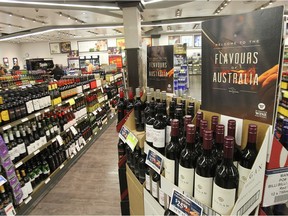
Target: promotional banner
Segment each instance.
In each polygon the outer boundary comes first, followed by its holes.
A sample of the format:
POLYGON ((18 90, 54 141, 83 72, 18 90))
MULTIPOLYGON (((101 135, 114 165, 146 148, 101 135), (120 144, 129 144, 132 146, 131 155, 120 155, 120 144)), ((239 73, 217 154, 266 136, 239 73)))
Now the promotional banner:
POLYGON ((174 72, 173 61, 173 48, 172 44, 167 46, 156 46, 148 47, 147 50, 147 86, 152 87, 156 89, 160 89, 161 91, 165 91, 169 93, 173 93, 173 76, 174 72))
POLYGON ((276 98, 276 92, 279 74, 279 68, 283 20, 283 7, 269 8, 271 9, 259 10, 246 14, 224 17, 202 22, 202 104, 201 108, 205 110, 217 112, 223 114, 257 121, 272 124, 276 98))

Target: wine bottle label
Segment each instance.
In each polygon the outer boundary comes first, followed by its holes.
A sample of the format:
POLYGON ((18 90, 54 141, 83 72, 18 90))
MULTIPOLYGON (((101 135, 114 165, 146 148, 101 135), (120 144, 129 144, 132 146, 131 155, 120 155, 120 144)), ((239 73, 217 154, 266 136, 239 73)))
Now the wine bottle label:
POLYGON ((239 164, 238 164, 239 180, 238 190, 237 193, 237 197, 239 197, 239 195, 240 195, 245 183, 246 183, 248 175, 249 175, 250 171, 251 170, 244 167, 239 164))
POLYGON ((14 148, 13 148, 9 151, 10 159, 13 161, 15 159, 14 150, 14 148))
POLYGON ((27 184, 26 182, 25 185, 21 188, 23 193, 23 194, 22 198, 25 199, 28 197, 27 184))
POLYGON ((54 134, 54 128, 52 126, 50 129, 50 134, 54 134))
POLYGON ((211 207, 212 201, 212 196, 213 178, 211 177, 203 177, 199 175, 195 172, 195 181, 194 192, 194 196, 197 200, 210 207, 211 207))
POLYGON ((26 102, 26 105, 27 111, 29 114, 33 112, 34 110, 33 104, 32 100, 30 100, 26 102))
POLYGON ((53 126, 54 133, 55 131, 57 133, 58 132, 58 128, 56 124, 55 126, 53 126))
POLYGON ((50 106, 51 106, 51 97, 49 95, 45 98, 47 98, 47 107, 50 106))
POLYGON ((46 130, 46 136, 49 137, 50 135, 50 131, 48 130, 46 130))
POLYGON ((42 96, 39 100, 38 98, 39 109, 43 109, 45 104, 45 100, 44 102, 43 98, 42 96))
POLYGON ((174 182, 175 180, 175 162, 176 161, 165 158, 164 162, 165 174, 165 178, 166 178, 172 183, 176 183, 174 182))
POLYGON ((179 163, 179 167, 178 184, 179 188, 183 189, 185 192, 192 196, 193 195, 194 183, 194 169, 192 168, 186 168, 182 166, 179 163))
POLYGON ((15 158, 20 156, 20 149, 18 144, 17 146, 13 148, 16 150, 14 150, 15 158))
POLYGON ((166 128, 166 134, 165 141, 167 145, 170 141, 171 139, 171 126, 167 125, 166 128))
POLYGON ((146 188, 149 192, 151 189, 150 183, 151 185, 150 175, 146 174, 145 175, 146 184, 146 188))
POLYGON ((27 193, 30 194, 34 191, 33 190, 31 182, 30 181, 26 183, 27 185, 27 193))
POLYGON ((234 166, 237 168, 238 166, 238 161, 233 161, 234 166))
POLYGON ((160 205, 164 206, 165 204, 165 195, 162 189, 159 187, 159 201, 160 205))
POLYGON ((152 181, 152 196, 158 199, 158 189, 159 185, 158 187, 158 182, 152 181))
POLYGON ((29 146, 27 146, 27 153, 30 154, 33 152, 32 146, 33 147, 32 145, 34 144, 32 143, 31 142, 29 146))
POLYGON ((18 143, 19 151, 20 154, 25 154, 26 152, 25 144, 23 143, 19 144, 18 143))
POLYGON ((157 148, 164 148, 165 146, 165 129, 154 129, 153 127, 153 136, 152 134, 153 140, 153 146, 157 148))
POLYGON ((9 115, 9 114, 8 110, 3 110, 1 113, 1 117, 2 121, 9 121, 10 120, 9 115))
POLYGON ((40 110, 39 99, 33 99, 33 102, 34 110, 40 110))
POLYGON ((236 197, 236 188, 234 189, 225 189, 221 187, 220 187, 214 182, 213 186, 213 190, 212 207, 214 210, 222 215, 230 215, 231 212, 234 206, 236 197))
POLYGON ((153 142, 153 125, 150 125, 146 124, 146 141, 149 142, 153 142))
MULTIPOLYGON (((42 139, 42 146, 46 144, 47 142, 47 140, 46 136, 43 136, 42 139)), ((49 133, 49 135, 50 135, 50 134, 49 133)))

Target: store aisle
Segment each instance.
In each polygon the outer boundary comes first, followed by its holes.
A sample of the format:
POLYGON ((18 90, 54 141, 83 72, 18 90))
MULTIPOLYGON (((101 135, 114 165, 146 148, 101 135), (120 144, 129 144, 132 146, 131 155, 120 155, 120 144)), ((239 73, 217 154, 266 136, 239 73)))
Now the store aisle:
POLYGON ((188 92, 188 95, 190 95, 194 98, 199 99, 197 100, 201 100, 201 75, 190 75, 189 78, 190 83, 188 84, 190 84, 188 92))
POLYGON ((115 129, 116 125, 116 120, 97 140, 74 165, 57 184, 40 202, 30 214, 31 215, 108 215, 119 215, 121 211, 120 208, 120 199, 118 177, 118 168, 117 149, 118 135, 115 129))

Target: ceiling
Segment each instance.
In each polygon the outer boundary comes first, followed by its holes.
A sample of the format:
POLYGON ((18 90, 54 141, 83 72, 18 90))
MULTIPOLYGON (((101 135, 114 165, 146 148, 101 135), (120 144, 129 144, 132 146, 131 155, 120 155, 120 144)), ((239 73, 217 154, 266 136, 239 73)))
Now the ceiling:
MULTIPOLYGON (((1 35, 0 40, 4 37, 8 37, 25 33, 34 33, 30 36, 14 39, 7 41, 22 43, 22 42, 45 41, 58 41, 77 38, 86 39, 98 37, 112 37, 119 36, 124 34, 123 23, 123 13, 121 9, 125 5, 137 2, 138 1, 98 1, 92 0, 88 1, 84 0, 80 1, 72 0, 46 1, 48 0, 28 1, 32 4, 26 5, 24 0, 15 4, 14 0, 0 0, 0 31, 1 35), (108 6, 111 8, 95 8, 99 6, 108 6), (46 33, 37 34, 40 31, 46 33), (63 4, 69 4, 68 7, 63 4), (52 5, 56 3, 59 5, 52 5)), ((266 8, 282 5, 286 6, 286 13, 288 13, 288 0, 246 0, 242 1, 236 0, 194 0, 190 1, 150 0, 142 0, 139 5, 144 5, 142 13, 141 11, 142 23, 142 35, 161 34, 188 34, 194 31, 201 31, 201 21, 215 17, 250 12, 261 8, 262 6, 266 8), (223 6, 222 11, 219 7, 223 6), (217 9, 221 10, 218 14, 217 9)))

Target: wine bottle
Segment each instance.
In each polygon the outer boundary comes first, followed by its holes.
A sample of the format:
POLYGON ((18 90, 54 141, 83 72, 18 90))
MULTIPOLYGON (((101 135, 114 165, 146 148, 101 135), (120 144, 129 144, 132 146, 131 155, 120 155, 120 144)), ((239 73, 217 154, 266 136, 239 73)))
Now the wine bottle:
POLYGON ((212 207, 214 210, 222 215, 230 215, 236 201, 236 191, 238 187, 239 174, 237 169, 233 163, 234 147, 234 138, 230 136, 226 136, 224 142, 224 155, 223 159, 221 163, 218 167, 216 171, 214 180, 213 189, 212 207))
POLYGON ((20 152, 19 154, 17 143, 14 138, 13 132, 11 130, 7 133, 9 134, 9 140, 11 147, 12 145, 12 150, 11 154, 13 154, 9 156, 11 156, 11 159, 14 164, 18 162, 20 159, 20 152))
POLYGON ((211 153, 212 147, 213 131, 211 130, 204 130, 203 147, 203 152, 201 156, 197 159, 195 174, 194 196, 197 200, 206 205, 210 207, 211 207, 212 203, 212 195, 213 179, 215 175, 216 162, 212 156, 212 151, 211 153))
POLYGON ((136 88, 136 99, 134 105, 134 114, 135 118, 136 130, 137 131, 139 132, 144 131, 145 121, 144 109, 144 105, 142 101, 141 102, 140 93, 140 88, 136 88))
POLYGON ((164 108, 162 104, 160 102, 157 107, 157 111, 156 118, 153 125, 153 136, 152 134, 153 140, 153 145, 156 150, 163 154, 165 149, 165 138, 166 132, 165 134, 166 123, 163 116, 164 110, 164 108))
POLYGON ((145 188, 149 191, 151 191, 151 175, 152 169, 147 165, 146 164, 145 179, 145 188))
POLYGON ((249 124, 248 131, 248 138, 246 147, 242 150, 241 154, 242 156, 238 164, 239 178, 238 196, 240 195, 244 185, 246 181, 252 167, 257 156, 256 142, 257 132, 257 125, 253 124, 249 124))
POLYGON ((128 98, 129 98, 127 102, 126 103, 126 113, 130 112, 134 107, 134 98, 132 89, 129 89, 128 94, 128 98))
POLYGON ((161 100, 162 98, 161 103, 162 103, 164 108, 165 108, 165 115, 166 115, 167 101, 166 100, 167 98, 166 91, 162 91, 161 94, 161 100))
POLYGON ((21 175, 24 180, 25 184, 25 188, 28 195, 32 193, 33 191, 32 185, 30 180, 28 176, 26 174, 25 168, 24 170, 22 167, 21 171, 21 175))
POLYGON ((145 163, 146 159, 146 155, 143 148, 142 150, 141 148, 141 154, 139 158, 138 164, 139 176, 139 180, 142 185, 145 181, 145 177, 146 165, 145 163))
POLYGON ((169 105, 169 115, 166 120, 166 130, 165 145, 167 146, 169 144, 171 136, 171 123, 175 116, 174 117, 176 105, 175 101, 172 100, 169 105))
POLYGON ((203 118, 203 112, 200 112, 200 111, 196 113, 196 127, 195 140, 196 145, 199 141, 200 139, 200 122, 203 118))
POLYGON ((199 140, 197 144, 196 142, 196 151, 201 154, 202 153, 203 141, 204 132, 208 127, 208 121, 206 120, 200 120, 200 129, 199 140))
POLYGON ((146 119, 145 129, 146 131, 146 143, 151 146, 153 146, 153 125, 155 121, 155 117, 154 103, 151 99, 151 94, 150 91, 147 95, 147 99, 149 102, 149 107, 145 107, 148 108, 149 108, 147 112, 149 111, 148 115, 146 119))
POLYGON ((16 141, 18 146, 18 150, 20 155, 19 160, 23 158, 27 155, 27 153, 24 141, 20 135, 20 133, 18 129, 17 128, 16 135, 16 141))
POLYGON ((232 119, 231 119, 229 120, 228 121, 228 131, 227 135, 230 136, 234 137, 234 157, 233 155, 234 164, 237 168, 238 165, 239 160, 240 162, 241 156, 241 152, 240 147, 236 142, 236 121, 232 119))
POLYGON ((40 137, 37 131, 37 129, 36 122, 33 122, 32 125, 32 129, 34 137, 35 142, 34 143, 35 147, 34 151, 40 148, 42 143, 41 142, 40 137))
POLYGON ((117 105, 118 115, 118 123, 124 118, 126 114, 125 111, 126 109, 124 99, 124 92, 122 88, 121 89, 119 94, 120 98, 119 101, 117 105))
POLYGON ((124 157, 125 153, 125 144, 119 137, 118 146, 117 144, 118 148, 118 161, 119 161, 124 157))
POLYGON ((192 123, 192 116, 187 115, 185 116, 184 117, 184 125, 182 138, 181 136, 179 142, 181 150, 181 152, 184 147, 185 147, 186 143, 186 131, 187 125, 192 123))
POLYGON ((197 156, 198 156, 195 150, 195 133, 196 129, 194 125, 192 124, 187 124, 186 129, 186 143, 185 148, 181 151, 179 163, 179 167, 178 184, 179 188, 183 189, 185 192, 192 196, 193 196, 194 186, 194 170, 196 166, 197 156))
POLYGON ((144 111, 145 121, 146 122, 150 112, 150 106, 149 106, 152 100, 151 94, 149 91, 146 96, 146 100, 145 107, 144 111))
POLYGON ((157 201, 159 197, 159 188, 160 176, 157 172, 153 171, 152 178, 152 195, 157 201))
POLYGON ((187 108, 187 115, 191 115, 194 120, 195 113, 194 109, 195 111, 195 104, 193 101, 192 103, 190 102, 187 108))
POLYGON ((217 163, 217 165, 220 165, 221 161, 222 163, 223 155, 224 151, 223 153, 224 136, 225 126, 221 124, 217 124, 219 125, 216 125, 216 132, 215 145, 213 149, 212 150, 212 154, 215 159, 217 163))
POLYGON ((47 141, 44 129, 42 127, 41 121, 38 121, 38 128, 40 139, 40 144, 41 142, 40 146, 42 146, 46 144, 47 142, 47 141))
POLYGON ((212 150, 215 146, 216 132, 216 126, 218 125, 219 117, 217 116, 212 116, 211 119, 211 129, 213 132, 213 137, 212 146, 212 150))
POLYGON ((43 177, 42 176, 43 180, 47 179, 50 175, 50 169, 48 164, 44 156, 42 154, 42 161, 41 159, 42 163, 41 166, 41 170, 43 177))
POLYGON ((139 179, 139 164, 138 164, 141 153, 141 149, 140 149, 139 145, 137 145, 134 150, 133 153, 133 157, 134 169, 134 173, 137 179, 138 177, 139 179))
MULTIPOLYGON (((182 108, 177 108, 176 107, 175 114, 175 119, 178 119, 179 123, 179 138, 183 136, 184 121, 183 116, 183 112, 182 108)), ((179 104, 175 106, 181 105, 179 106, 182 107, 182 106, 183 105, 179 104)))
POLYGON ((171 140, 165 149, 165 157, 166 157, 164 162, 165 172, 165 176, 168 180, 176 185, 178 185, 178 173, 179 159, 180 153, 179 134, 179 120, 177 119, 173 119, 171 125, 171 140))

